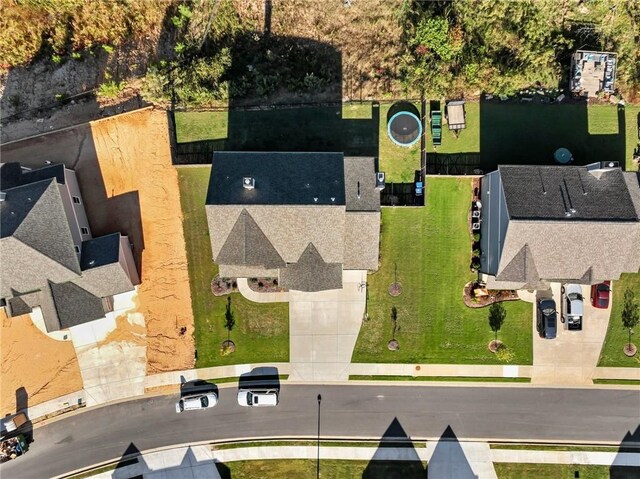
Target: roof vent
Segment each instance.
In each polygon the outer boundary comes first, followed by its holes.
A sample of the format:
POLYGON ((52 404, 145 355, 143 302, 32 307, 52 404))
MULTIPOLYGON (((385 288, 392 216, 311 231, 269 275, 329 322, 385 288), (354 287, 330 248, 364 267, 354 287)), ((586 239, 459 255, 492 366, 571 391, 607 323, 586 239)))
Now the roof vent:
POLYGON ((253 190, 255 187, 255 178, 251 177, 243 177, 243 187, 248 190, 253 190))
POLYGON ((359 199, 361 198, 360 183, 358 180, 357 185, 357 198, 359 199))
POLYGON ((89 263, 90 266, 94 266, 95 264, 95 260, 90 260, 89 263))
POLYGON ((0 192, 0 201, 5 201, 6 199, 6 192, 0 192))
POLYGON ((318 197, 314 197, 313 199, 315 203, 316 202, 317 204, 318 200, 318 197))

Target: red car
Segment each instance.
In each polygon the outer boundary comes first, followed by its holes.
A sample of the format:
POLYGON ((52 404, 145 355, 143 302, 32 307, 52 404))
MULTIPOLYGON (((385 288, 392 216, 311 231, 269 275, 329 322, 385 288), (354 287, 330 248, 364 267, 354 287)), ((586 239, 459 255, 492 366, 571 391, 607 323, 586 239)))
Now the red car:
POLYGON ((599 284, 592 285, 591 292, 591 302, 594 307, 597 308, 605 309, 609 307, 610 296, 611 288, 610 290, 611 281, 606 281, 599 284))

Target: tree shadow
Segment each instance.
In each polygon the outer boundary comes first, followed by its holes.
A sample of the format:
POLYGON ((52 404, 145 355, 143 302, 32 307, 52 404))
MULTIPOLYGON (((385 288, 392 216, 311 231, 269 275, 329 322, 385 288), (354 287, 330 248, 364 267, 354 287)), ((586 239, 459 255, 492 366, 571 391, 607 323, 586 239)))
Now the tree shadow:
POLYGON ((363 472, 362 479, 377 479, 382 477, 392 479, 425 479, 427 476, 427 470, 419 456, 411 440, 400 423, 397 418, 394 418, 382 437, 377 449, 372 458, 363 472))
MULTIPOLYGON (((483 94, 480 103, 480 147, 481 169, 485 172, 494 171, 499 164, 558 165, 554 160, 554 152, 561 147, 569 149, 573 157, 572 164, 581 166, 600 161, 618 161, 624 168, 625 160, 625 109, 623 105, 617 105, 617 133, 589 133, 589 114, 587 101, 570 101, 560 104, 543 104, 536 94, 531 102, 487 100, 483 94)), ((595 120, 593 122, 596 128, 602 123, 595 120)), ((595 116, 597 108, 590 113, 595 116)))
MULTIPOLYGON (((227 114, 227 136, 223 138, 176 144, 175 164, 210 164, 213 151, 343 152, 347 156, 361 156, 378 157, 380 115, 378 102, 369 103, 371 110, 358 119, 343 118, 342 103, 342 53, 328 43, 300 37, 279 36, 257 32, 244 32, 234 37, 231 65, 228 72, 230 97, 227 114)), ((272 2, 266 1, 265 6, 266 12, 272 2)))
POLYGON ((629 431, 626 433, 619 447, 618 452, 610 468, 609 473, 610 479, 637 479, 640 475, 640 467, 636 466, 629 466, 623 465, 628 463, 630 457, 637 456, 640 452, 640 424, 633 432, 629 431))
POLYGON ((451 427, 447 426, 436 446, 428 464, 429 479, 478 479, 478 475, 475 475, 457 438, 451 427))

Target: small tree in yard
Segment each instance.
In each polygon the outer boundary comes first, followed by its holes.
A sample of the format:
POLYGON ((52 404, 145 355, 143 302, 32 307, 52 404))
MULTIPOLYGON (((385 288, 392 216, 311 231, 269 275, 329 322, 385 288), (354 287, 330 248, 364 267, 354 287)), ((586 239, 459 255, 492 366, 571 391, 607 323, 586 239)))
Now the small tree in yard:
POLYGON ((494 352, 498 348, 499 344, 497 337, 498 333, 502 326, 506 317, 506 311, 502 303, 494 302, 490 307, 488 320, 491 329, 495 334, 495 338, 490 344, 490 349, 494 352))
POLYGON ((624 327, 628 329, 628 342, 625 348, 625 354, 632 356, 636 353, 636 347, 631 342, 631 336, 632 328, 638 325, 640 318, 639 306, 635 299, 635 293, 630 287, 625 290, 624 296, 623 309, 621 315, 621 319, 624 327))
POLYGON ((231 296, 227 297, 227 302, 225 314, 224 319, 224 328, 228 330, 228 335, 227 340, 223 341, 221 351, 222 356, 227 355, 235 351, 235 344, 230 339, 230 331, 234 328, 235 324, 235 317, 231 309, 231 296))
POLYGON ((227 297, 227 304, 225 314, 225 319, 224 326, 228 332, 228 336, 227 341, 230 341, 230 333, 235 325, 235 318, 233 313, 231 309, 231 297, 227 297))
POLYGON ((392 306, 391 311, 392 333, 392 339, 388 343, 388 349, 394 351, 399 349, 399 344, 395 337, 397 332, 399 331, 399 327, 397 321, 397 308, 394 306, 392 306))

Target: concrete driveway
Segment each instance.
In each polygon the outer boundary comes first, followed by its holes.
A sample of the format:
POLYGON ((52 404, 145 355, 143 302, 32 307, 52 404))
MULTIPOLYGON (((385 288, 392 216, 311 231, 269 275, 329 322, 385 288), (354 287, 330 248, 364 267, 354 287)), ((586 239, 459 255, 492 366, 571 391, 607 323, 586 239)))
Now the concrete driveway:
POLYGON ((365 308, 366 288, 361 285, 367 281, 366 271, 344 271, 343 276, 343 289, 312 293, 296 291, 290 291, 289 302, 290 326, 290 355, 291 373, 289 379, 303 381, 336 381, 348 379, 348 369, 361 324, 365 308))
POLYGON ((554 297, 558 313, 558 330, 557 337, 551 340, 540 338, 536 330, 536 324, 537 304, 533 309, 533 356, 532 383, 554 385, 591 385, 606 333, 611 310, 611 301, 608 309, 601 309, 593 308, 590 301, 590 285, 582 285, 584 305, 583 327, 581 331, 569 331, 566 327, 566 323, 561 323, 561 313, 564 307, 562 303, 561 283, 551 283, 551 291, 541 291, 537 293, 538 298, 554 297))

